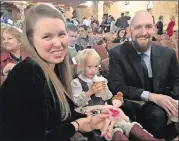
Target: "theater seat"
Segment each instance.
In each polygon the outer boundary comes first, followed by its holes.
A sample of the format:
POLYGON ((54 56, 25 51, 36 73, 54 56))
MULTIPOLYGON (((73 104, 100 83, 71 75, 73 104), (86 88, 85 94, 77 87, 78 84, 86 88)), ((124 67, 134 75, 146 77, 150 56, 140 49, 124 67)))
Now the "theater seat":
POLYGON ((162 34, 161 36, 161 40, 170 40, 169 36, 166 34, 162 34))
POLYGON ((101 73, 103 77, 107 78, 109 73, 109 58, 105 58, 107 59, 102 60, 101 65, 101 73))
POLYGON ((152 36, 156 39, 156 41, 160 42, 161 40, 161 36, 156 34, 152 36))
POLYGON ((104 59, 108 58, 108 53, 106 48, 105 48, 101 45, 97 45, 93 47, 92 48, 96 50, 96 51, 99 55, 101 58, 101 60, 105 60, 104 59))
POLYGON ((114 47, 120 45, 120 43, 109 43, 111 44, 107 44, 107 46, 108 50, 109 50, 114 47))
POLYGON ((152 41, 153 43, 157 45, 161 45, 162 44, 158 41, 152 41))
POLYGON ((161 45, 171 48, 175 49, 176 48, 174 43, 172 41, 168 40, 162 40, 160 41, 161 45))
POLYGON ((173 39, 173 41, 175 45, 176 50, 178 48, 179 48, 178 44, 179 40, 177 39, 173 39))

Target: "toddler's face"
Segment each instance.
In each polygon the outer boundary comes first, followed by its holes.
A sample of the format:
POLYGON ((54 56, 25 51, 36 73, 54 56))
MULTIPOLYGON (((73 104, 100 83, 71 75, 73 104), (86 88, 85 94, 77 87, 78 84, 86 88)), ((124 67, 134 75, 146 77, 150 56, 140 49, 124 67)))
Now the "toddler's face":
POLYGON ((83 72, 84 76, 85 76, 90 79, 94 79, 92 78, 97 74, 99 70, 99 66, 100 62, 98 58, 96 57, 89 57, 87 61, 86 60, 86 64, 84 64, 83 68, 83 72))

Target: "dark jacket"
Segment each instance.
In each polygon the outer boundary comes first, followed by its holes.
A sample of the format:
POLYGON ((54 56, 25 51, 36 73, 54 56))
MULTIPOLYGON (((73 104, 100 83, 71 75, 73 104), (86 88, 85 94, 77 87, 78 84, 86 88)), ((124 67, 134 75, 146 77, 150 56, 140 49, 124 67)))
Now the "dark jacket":
POLYGON ((157 33, 158 35, 162 35, 163 33, 163 22, 162 21, 158 21, 157 24, 157 33))
MULTIPOLYGON (((124 95, 124 99, 125 98, 133 100, 141 100, 140 96, 145 89, 144 88, 144 79, 143 75, 142 66, 140 62, 140 58, 137 52, 132 45, 132 43, 128 41, 127 41, 122 44, 118 46, 111 49, 109 53, 109 75, 108 77, 109 87, 112 93, 116 93, 120 91, 122 91, 124 95)), ((153 75, 153 91, 154 93, 163 94, 167 94, 176 99, 177 98, 178 100, 179 94, 179 68, 177 62, 176 55, 174 50, 167 47, 160 46, 153 44, 152 43, 151 54, 151 63, 153 75)))
POLYGON ((126 28, 129 24, 128 25, 128 20, 132 19, 131 18, 130 16, 121 16, 123 17, 119 17, 116 22, 115 25, 116 26, 119 28, 119 27, 124 28, 126 28))
POLYGON ((9 73, 8 77, 1 87, 0 92, 0 141, 9 140, 14 140, 12 141, 19 140, 31 140, 36 141, 36 140, 40 141, 45 140, 57 140, 61 141, 67 140, 69 141, 71 137, 75 134, 75 128, 70 122, 80 117, 85 116, 74 112, 74 105, 72 101, 68 99, 72 114, 71 118, 64 121, 61 120, 61 112, 59 107, 59 103, 56 95, 54 91, 53 95, 51 94, 44 75, 42 71, 38 65, 33 61, 29 57, 23 61, 15 66, 13 70, 9 73))

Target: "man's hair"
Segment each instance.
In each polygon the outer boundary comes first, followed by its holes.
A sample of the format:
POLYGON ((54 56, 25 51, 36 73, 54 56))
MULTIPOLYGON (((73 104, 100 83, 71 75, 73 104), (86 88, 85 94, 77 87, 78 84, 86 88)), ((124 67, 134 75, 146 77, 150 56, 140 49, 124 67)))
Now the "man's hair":
POLYGON ((71 23, 67 23, 67 27, 66 25, 67 29, 67 33, 68 31, 77 32, 78 30, 77 26, 75 26, 75 25, 71 23))
POLYGON ((81 27, 82 29, 83 27, 86 32, 88 30, 88 26, 87 26, 84 24, 80 25, 79 24, 79 29, 81 27))
POLYGON ((121 13, 121 16, 124 16, 124 13, 121 13))

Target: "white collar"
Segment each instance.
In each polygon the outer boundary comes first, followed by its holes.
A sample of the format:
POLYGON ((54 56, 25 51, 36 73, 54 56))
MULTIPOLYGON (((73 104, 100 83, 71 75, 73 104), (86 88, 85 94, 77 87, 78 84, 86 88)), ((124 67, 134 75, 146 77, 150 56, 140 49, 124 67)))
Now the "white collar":
POLYGON ((82 74, 81 73, 78 77, 84 81, 88 83, 92 83, 93 82, 92 79, 90 79, 86 77, 82 74))
POLYGON ((74 46, 69 46, 69 48, 74 49, 75 48, 75 44, 74 46))
MULTIPOLYGON (((142 52, 149 57, 151 56, 151 45, 146 52, 142 52)), ((138 54, 140 54, 142 53, 137 51, 138 54)))

